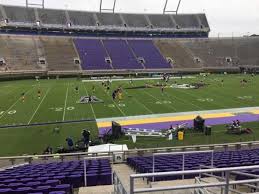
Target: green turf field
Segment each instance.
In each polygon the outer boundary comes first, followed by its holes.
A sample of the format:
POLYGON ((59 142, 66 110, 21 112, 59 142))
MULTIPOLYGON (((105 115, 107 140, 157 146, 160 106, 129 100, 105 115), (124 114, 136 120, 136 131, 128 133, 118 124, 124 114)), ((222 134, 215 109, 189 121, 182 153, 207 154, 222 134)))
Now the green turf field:
MULTIPOLYGON (((12 81, 0 82, 0 126, 8 125, 25 124, 90 119, 139 115, 204 110, 259 106, 259 77, 251 77, 251 75, 211 75, 207 78, 197 75, 190 79, 171 79, 163 94, 159 87, 136 89, 125 89, 125 88, 142 86, 154 84, 162 81, 153 80, 128 82, 130 81, 117 81, 112 82, 111 89, 107 92, 100 82, 83 82, 77 79, 72 79, 28 80, 12 81), (199 89, 175 89, 168 87, 175 82, 184 84, 191 83, 199 83, 202 79, 207 85, 199 89), (104 101, 104 103, 88 104, 80 104, 76 103, 81 96, 94 95, 104 101), (123 100, 119 101, 113 101, 111 95, 112 91, 120 86, 123 88, 123 100), (248 80, 248 84, 244 86, 239 82, 243 79, 248 80), (37 94, 39 88, 42 93, 39 100, 37 94), (79 88, 79 93, 74 92, 77 85, 79 88), (24 103, 21 96, 24 91, 25 97, 24 103), (95 91, 92 90, 94 85, 95 91), (223 85, 221 80, 224 80, 223 85)), ((0 129, 0 155, 5 155, 29 153, 39 153, 48 145, 54 146, 65 145, 65 139, 68 135, 74 138, 80 138, 80 133, 83 128, 89 128, 92 132, 92 137, 96 137, 98 132, 95 121, 72 124, 57 124, 61 129, 60 134, 52 134, 54 125, 0 129)), ((142 144, 130 145, 132 147, 136 146, 141 147, 147 146, 144 139, 142 144)), ((191 141, 188 143, 207 143, 198 138, 195 142, 191 141)), ((121 142, 127 141, 127 139, 122 139, 121 142)), ((185 145, 189 142, 185 140, 185 145)))

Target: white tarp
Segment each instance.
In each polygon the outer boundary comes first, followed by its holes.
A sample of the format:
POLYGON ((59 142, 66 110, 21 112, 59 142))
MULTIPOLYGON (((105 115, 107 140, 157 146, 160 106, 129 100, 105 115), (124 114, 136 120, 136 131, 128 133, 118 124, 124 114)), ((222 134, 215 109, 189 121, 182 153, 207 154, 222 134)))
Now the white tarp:
POLYGON ((88 151, 89 153, 102 152, 107 152, 111 151, 109 152, 118 151, 127 151, 128 149, 127 145, 125 144, 121 145, 117 144, 104 144, 100 145, 94 146, 89 146, 88 151))

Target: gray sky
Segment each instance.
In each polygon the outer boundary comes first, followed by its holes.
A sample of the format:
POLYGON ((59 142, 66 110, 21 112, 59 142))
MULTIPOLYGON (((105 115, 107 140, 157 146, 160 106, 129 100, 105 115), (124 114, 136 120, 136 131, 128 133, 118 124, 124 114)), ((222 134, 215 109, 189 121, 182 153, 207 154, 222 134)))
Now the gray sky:
MULTIPOLYGON (((180 13, 206 13, 211 29, 211 36, 218 36, 219 33, 221 37, 222 36, 232 36, 232 32, 236 36, 248 35, 255 34, 259 34, 259 0, 183 0, 180 9, 180 13)), ((116 9, 117 12, 141 12, 162 13, 163 7, 165 0, 117 0, 116 9)), ((45 6, 48 8, 61 8, 66 9, 82 10, 97 11, 99 7, 100 0, 45 0, 45 6)), ((25 5, 25 0, 0 0, 0 4, 25 5)), ((172 10, 176 10, 177 0, 169 0, 168 5, 168 9, 172 10)), ((103 0, 103 8, 111 8, 113 4, 113 0, 103 0)), ((28 0, 31 2, 38 2, 41 0, 28 0)))

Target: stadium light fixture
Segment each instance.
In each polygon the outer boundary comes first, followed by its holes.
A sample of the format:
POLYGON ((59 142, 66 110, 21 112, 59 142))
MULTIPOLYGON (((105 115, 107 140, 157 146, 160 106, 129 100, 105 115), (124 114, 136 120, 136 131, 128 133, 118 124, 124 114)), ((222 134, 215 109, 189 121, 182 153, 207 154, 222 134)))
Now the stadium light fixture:
POLYGON ((105 10, 103 7, 102 9, 102 4, 103 0, 100 0, 99 12, 101 13, 103 11, 109 11, 113 13, 115 13, 116 1, 118 0, 114 0, 113 3, 113 7, 111 8, 107 8, 109 9, 105 8, 105 10))
POLYGON ((29 7, 36 7, 43 8, 44 10, 45 6, 45 0, 38 0, 38 3, 34 1, 33 2, 29 0, 26 0, 26 5, 27 9, 29 7))
POLYGON ((167 8, 168 0, 166 0, 165 3, 163 11, 163 14, 170 13, 174 13, 178 14, 178 13, 181 3, 182 0, 179 0, 177 6, 176 10, 167 10, 167 8))

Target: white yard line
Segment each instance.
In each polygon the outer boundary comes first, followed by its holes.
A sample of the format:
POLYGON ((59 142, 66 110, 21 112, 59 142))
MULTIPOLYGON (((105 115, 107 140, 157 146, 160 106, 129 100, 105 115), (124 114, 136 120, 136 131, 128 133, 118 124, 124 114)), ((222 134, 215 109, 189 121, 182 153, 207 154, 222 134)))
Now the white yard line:
POLYGON ((30 119, 28 123, 29 124, 30 124, 36 114, 42 103, 46 97, 50 89, 49 87, 45 95, 42 99, 34 113, 30 119))
MULTIPOLYGON (((198 106, 196 105, 191 102, 187 101, 176 96, 173 96, 167 93, 167 94, 165 95, 170 96, 184 103, 190 104, 191 105, 195 107, 199 110, 203 110, 198 106)), ((170 98, 170 97, 169 96, 169 98, 170 98)))
POLYGON ((65 100, 63 111, 63 120, 62 118, 63 122, 65 120, 66 108, 67 104, 68 90, 69 85, 67 85, 66 95, 65 100))
MULTIPOLYGON (((0 119, 9 111, 21 100, 21 97, 19 97, 17 101, 16 101, 3 113, 0 117, 0 119)), ((34 87, 30 89, 26 92, 25 91, 25 95, 30 91, 34 89, 34 87)))
MULTIPOLYGON (((145 108, 149 113, 153 114, 154 112, 148 108, 145 104, 141 103, 138 99, 133 96, 132 96, 134 100, 145 108)), ((129 95, 129 94, 125 89, 124 91, 129 95)))
MULTIPOLYGON (((90 102, 90 106, 94 117, 96 120, 96 115, 92 105, 90 102)), ((84 84, 83 85, 87 96, 89 96, 88 92, 84 84)))
POLYGON ((102 87, 102 89, 106 95, 110 98, 111 98, 111 99, 113 103, 118 109, 122 114, 123 116, 127 116, 124 112, 123 110, 122 112, 122 110, 112 98, 113 97, 109 96, 109 94, 105 91, 103 87, 99 86, 101 89, 102 87))
MULTIPOLYGON (((156 98, 156 97, 149 93, 144 90, 142 91, 151 97, 158 101, 160 101, 160 99, 156 98)), ((175 112, 176 110, 172 105, 168 104, 166 105, 170 106, 175 112)))

